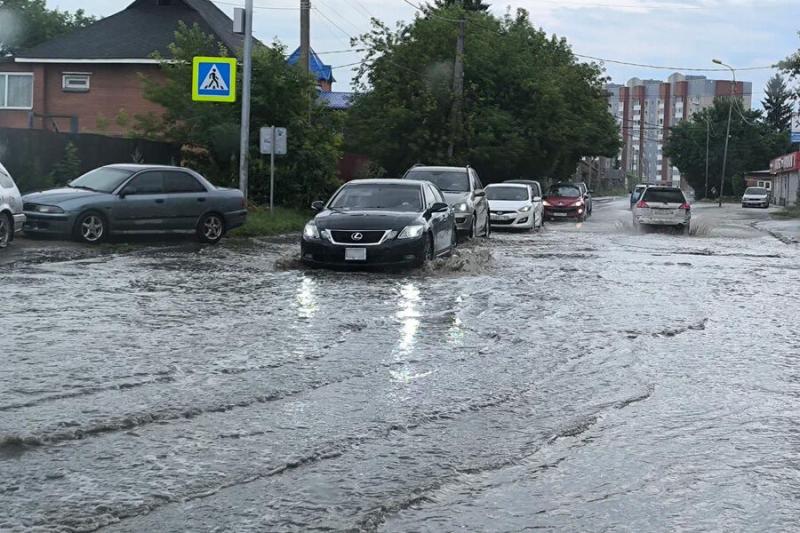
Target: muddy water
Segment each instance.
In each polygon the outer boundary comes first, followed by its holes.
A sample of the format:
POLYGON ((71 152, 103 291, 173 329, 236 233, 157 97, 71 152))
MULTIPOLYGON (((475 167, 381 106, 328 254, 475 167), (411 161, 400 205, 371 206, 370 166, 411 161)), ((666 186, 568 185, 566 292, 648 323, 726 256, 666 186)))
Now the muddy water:
POLYGON ((0 530, 129 531, 298 531, 321 530, 410 531, 516 531, 536 527, 566 530, 793 530, 800 512, 799 370, 798 250, 752 229, 747 220, 722 221, 711 211, 697 215, 704 229, 692 237, 663 234, 634 235, 622 203, 599 207, 587 224, 550 224, 542 234, 499 234, 490 244, 465 247, 457 257, 421 271, 389 274, 306 271, 295 266, 292 243, 149 248, 98 255, 18 259, 2 274, 2 357, 0 377, 0 530))

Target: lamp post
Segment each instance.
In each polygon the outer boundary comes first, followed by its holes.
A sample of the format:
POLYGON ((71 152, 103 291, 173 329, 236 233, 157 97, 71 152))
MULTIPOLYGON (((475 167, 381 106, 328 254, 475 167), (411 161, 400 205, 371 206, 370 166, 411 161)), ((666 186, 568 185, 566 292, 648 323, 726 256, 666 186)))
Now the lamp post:
POLYGON ((732 74, 731 97, 729 104, 729 109, 723 157, 722 172, 720 180, 719 207, 722 207, 722 199, 724 187, 724 182, 726 170, 727 156, 731 122, 732 110, 734 103, 736 83, 735 72, 734 68, 718 59, 712 59, 713 63, 726 67, 731 70, 732 74))

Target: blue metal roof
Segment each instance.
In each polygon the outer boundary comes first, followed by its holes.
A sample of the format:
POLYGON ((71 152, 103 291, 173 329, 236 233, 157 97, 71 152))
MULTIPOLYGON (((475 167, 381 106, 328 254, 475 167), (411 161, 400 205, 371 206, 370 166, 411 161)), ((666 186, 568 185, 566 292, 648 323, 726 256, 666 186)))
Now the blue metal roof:
POLYGON ((344 110, 351 108, 353 93, 345 92, 328 92, 320 91, 319 96, 320 100, 322 100, 329 109, 344 110))
MULTIPOLYGON (((311 48, 309 56, 309 67, 311 72, 315 75, 317 80, 322 80, 331 83, 335 82, 331 66, 324 64, 317 54, 311 48)), ((298 63, 300 59, 300 48, 297 48, 289 57, 286 62, 290 65, 294 65, 298 63)))

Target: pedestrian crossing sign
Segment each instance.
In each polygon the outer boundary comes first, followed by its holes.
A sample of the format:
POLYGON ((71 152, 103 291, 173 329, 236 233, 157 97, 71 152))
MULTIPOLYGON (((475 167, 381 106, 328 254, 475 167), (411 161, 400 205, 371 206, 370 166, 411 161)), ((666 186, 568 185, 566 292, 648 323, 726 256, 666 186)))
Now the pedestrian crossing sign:
POLYGON ((236 102, 236 78, 237 62, 236 58, 214 57, 193 57, 192 101, 219 102, 236 102))

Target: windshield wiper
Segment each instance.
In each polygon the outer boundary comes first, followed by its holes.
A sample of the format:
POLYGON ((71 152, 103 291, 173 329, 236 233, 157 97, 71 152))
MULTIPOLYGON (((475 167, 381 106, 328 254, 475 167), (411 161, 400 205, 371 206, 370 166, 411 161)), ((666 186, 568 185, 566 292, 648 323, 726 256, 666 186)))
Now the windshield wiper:
POLYGON ((77 185, 79 186, 68 184, 67 187, 91 191, 94 192, 99 192, 95 189, 87 186, 83 186, 77 185))

